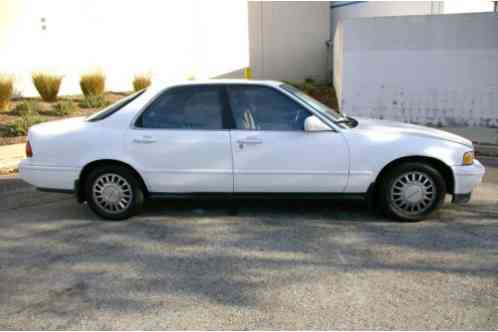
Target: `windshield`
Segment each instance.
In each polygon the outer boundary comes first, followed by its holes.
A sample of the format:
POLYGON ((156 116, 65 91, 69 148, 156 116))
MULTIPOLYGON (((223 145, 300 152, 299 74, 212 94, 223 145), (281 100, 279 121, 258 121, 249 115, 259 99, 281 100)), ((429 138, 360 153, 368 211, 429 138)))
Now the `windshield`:
POLYGON ((340 121, 345 119, 345 116, 322 103, 308 95, 302 91, 290 85, 287 84, 283 84, 279 86, 299 99, 328 118, 333 121, 340 121))
POLYGON ((88 117, 87 120, 92 122, 101 120, 106 118, 118 111, 127 105, 138 97, 143 93, 144 93, 145 89, 137 92, 131 95, 121 99, 113 104, 94 114, 88 117))

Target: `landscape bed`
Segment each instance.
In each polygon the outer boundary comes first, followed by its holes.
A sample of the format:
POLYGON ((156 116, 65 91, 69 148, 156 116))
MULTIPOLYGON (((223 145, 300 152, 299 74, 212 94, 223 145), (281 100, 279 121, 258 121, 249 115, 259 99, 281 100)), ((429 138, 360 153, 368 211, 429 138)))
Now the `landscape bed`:
POLYGON ((21 135, 15 136, 10 134, 8 129, 9 125, 22 118, 21 115, 16 114, 15 110, 18 105, 25 102, 32 102, 36 103, 39 110, 36 112, 36 116, 43 122, 58 120, 62 119, 82 116, 86 117, 102 109, 108 104, 113 103, 126 96, 130 93, 127 92, 109 92, 104 95, 105 103, 99 107, 81 107, 81 103, 85 100, 83 96, 69 96, 59 97, 57 102, 45 102, 40 98, 18 98, 12 101, 8 111, 0 112, 0 145, 4 145, 22 143, 26 141, 26 135, 21 135), (53 110, 55 105, 62 102, 73 102, 75 109, 68 114, 62 115, 57 115, 53 110))

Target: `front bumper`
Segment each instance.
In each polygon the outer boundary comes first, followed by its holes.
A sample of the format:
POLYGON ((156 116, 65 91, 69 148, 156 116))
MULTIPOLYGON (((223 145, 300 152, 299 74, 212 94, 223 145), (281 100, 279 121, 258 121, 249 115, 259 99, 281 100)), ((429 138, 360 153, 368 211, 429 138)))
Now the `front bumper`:
POLYGON ((476 159, 472 165, 464 166, 453 166, 452 168, 454 176, 454 196, 453 201, 456 203, 465 203, 470 200, 470 196, 474 188, 481 182, 483 177, 485 173, 485 169, 479 161, 476 159))

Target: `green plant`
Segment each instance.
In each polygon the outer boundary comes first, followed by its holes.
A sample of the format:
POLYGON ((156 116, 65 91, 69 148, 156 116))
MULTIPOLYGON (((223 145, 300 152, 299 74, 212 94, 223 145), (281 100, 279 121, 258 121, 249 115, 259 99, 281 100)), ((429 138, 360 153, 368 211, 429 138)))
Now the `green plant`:
POLYGON ((139 91, 144 89, 151 85, 151 79, 149 76, 143 75, 137 75, 134 77, 133 84, 134 91, 139 91))
POLYGON ((103 96, 89 96, 85 97, 80 101, 79 106, 82 108, 102 108, 109 105, 110 104, 108 100, 103 96))
POLYGON ((13 94, 14 90, 13 83, 13 79, 11 76, 5 75, 0 75, 0 111, 7 111, 10 104, 10 100, 13 94))
POLYGON ((48 102, 56 102, 62 80, 62 76, 46 73, 40 72, 38 73, 33 73, 32 77, 34 85, 37 90, 43 101, 48 102))
POLYGON ((77 105, 74 102, 70 100, 64 100, 62 101, 57 102, 59 103, 54 104, 52 108, 49 113, 52 115, 59 116, 64 116, 69 115, 76 112, 78 109, 77 105))
POLYGON ((21 136, 26 136, 30 127, 34 125, 39 123, 44 122, 44 119, 37 115, 27 115, 15 120, 15 121, 6 125, 6 136, 12 136, 10 137, 21 136))
POLYGON ((31 116, 38 115, 40 111, 40 103, 35 100, 25 100, 25 101, 18 103, 12 111, 13 116, 14 115, 21 116, 31 116))
POLYGON ((106 79, 104 74, 100 72, 91 73, 87 74, 81 76, 80 81, 80 86, 83 93, 85 97, 96 96, 103 96, 105 89, 105 81, 106 79))

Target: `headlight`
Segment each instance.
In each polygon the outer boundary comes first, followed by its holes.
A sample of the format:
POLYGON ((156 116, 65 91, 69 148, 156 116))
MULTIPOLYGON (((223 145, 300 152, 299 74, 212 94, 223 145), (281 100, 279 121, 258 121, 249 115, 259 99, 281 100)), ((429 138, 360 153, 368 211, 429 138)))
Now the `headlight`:
POLYGON ((464 152, 463 159, 463 165, 472 165, 474 161, 474 151, 469 151, 465 153, 464 152))

